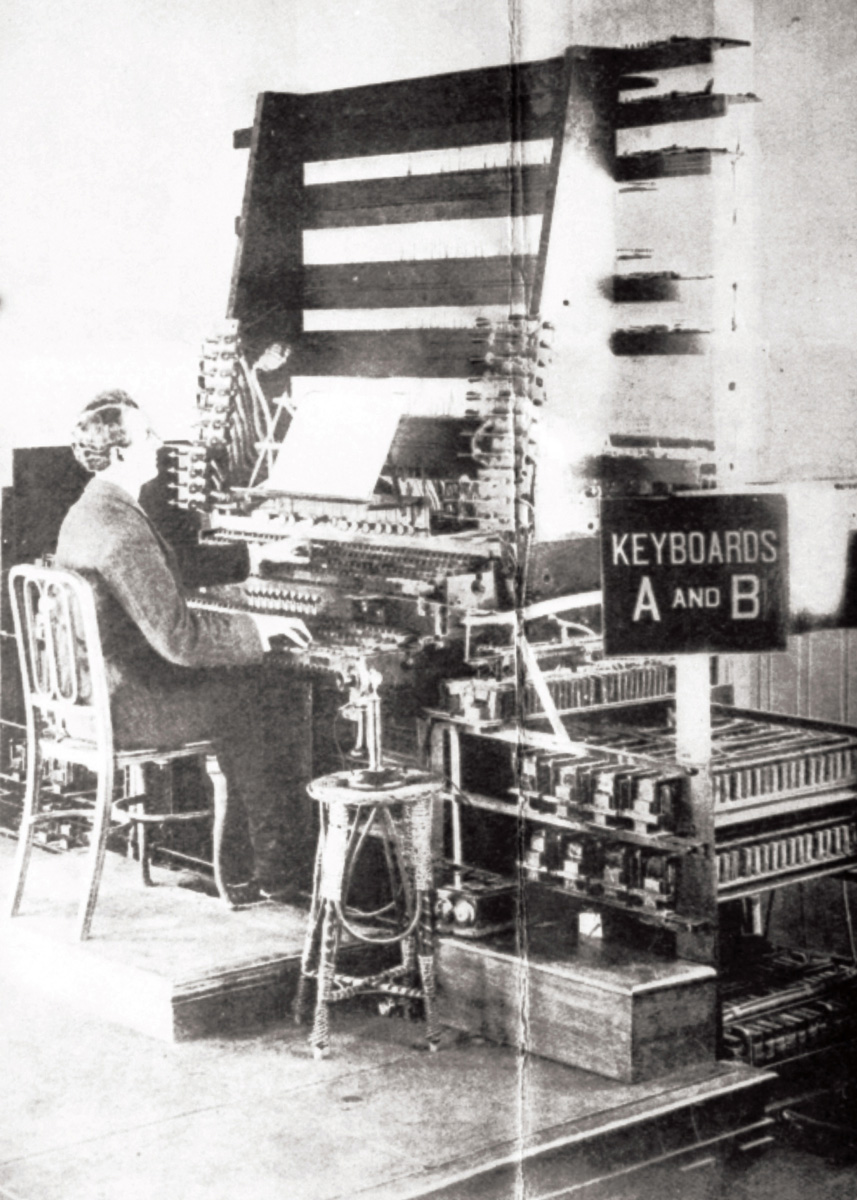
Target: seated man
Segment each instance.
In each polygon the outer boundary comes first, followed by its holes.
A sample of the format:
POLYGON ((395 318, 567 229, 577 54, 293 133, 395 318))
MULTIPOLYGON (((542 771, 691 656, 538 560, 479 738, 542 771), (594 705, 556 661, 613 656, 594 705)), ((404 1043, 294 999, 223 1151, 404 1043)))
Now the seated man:
MULTIPOLYGON (((83 410, 73 432, 73 450, 79 462, 94 474, 83 494, 67 513, 59 534, 56 565, 85 573, 94 588, 109 688, 115 741, 118 748, 165 748, 199 740, 213 739, 229 790, 225 869, 241 898, 282 894, 294 883, 282 827, 282 783, 266 771, 264 698, 259 668, 271 636, 285 634, 301 646, 311 637, 302 621, 276 617, 196 611, 188 607, 177 558, 138 503, 140 491, 156 474, 159 442, 137 404, 121 390, 102 393, 83 410), (253 856, 241 852, 248 835, 253 856)), ((237 581, 249 574, 250 554, 245 547, 228 546, 206 550, 207 583, 237 581)))

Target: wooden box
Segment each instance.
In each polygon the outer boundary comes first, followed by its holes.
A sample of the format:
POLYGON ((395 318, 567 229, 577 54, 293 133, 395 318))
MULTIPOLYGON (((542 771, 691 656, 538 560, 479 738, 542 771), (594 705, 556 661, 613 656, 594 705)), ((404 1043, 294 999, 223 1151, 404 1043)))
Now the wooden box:
POLYGON ((510 938, 473 943, 450 937, 440 939, 437 951, 441 1020, 450 1026, 500 1042, 522 1047, 534 1054, 626 1082, 646 1080, 692 1065, 713 1063, 715 1055, 716 973, 712 967, 657 958, 642 951, 607 946, 594 939, 581 938, 577 949, 566 954, 550 949, 550 938, 534 939, 523 958, 510 938))

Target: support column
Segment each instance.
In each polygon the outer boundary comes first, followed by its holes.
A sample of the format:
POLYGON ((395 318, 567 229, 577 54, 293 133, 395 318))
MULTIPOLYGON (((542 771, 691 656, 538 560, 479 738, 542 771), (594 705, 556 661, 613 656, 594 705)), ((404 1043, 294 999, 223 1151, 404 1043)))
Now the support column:
POLYGON ((716 962, 717 894, 714 816, 710 777, 711 743, 710 660, 708 654, 678 655, 676 687, 676 727, 677 759, 690 773, 688 794, 693 837, 704 844, 704 851, 684 858, 676 910, 682 915, 707 918, 710 926, 701 931, 682 932, 677 935, 677 949, 680 957, 710 964, 716 962))

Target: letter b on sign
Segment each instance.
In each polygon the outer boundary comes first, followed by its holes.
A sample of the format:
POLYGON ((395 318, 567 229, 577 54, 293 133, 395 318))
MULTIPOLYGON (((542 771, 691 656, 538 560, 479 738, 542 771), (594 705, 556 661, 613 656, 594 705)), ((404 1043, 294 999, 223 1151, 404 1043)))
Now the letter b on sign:
POLYGON ((733 620, 750 620, 758 618, 760 611, 760 580, 757 575, 745 574, 737 574, 732 576, 731 585, 731 616, 733 620))

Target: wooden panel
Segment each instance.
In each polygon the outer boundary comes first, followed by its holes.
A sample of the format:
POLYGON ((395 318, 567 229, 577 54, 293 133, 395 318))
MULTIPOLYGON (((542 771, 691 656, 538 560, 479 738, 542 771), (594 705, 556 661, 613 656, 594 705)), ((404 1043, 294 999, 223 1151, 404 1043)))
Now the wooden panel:
POLYGON ((377 378, 391 377, 466 378, 471 375, 481 373, 471 361, 473 350, 472 331, 468 329, 433 329, 429 330, 352 331, 309 332, 302 335, 295 347, 291 362, 293 375, 329 375, 362 376, 377 378))
POLYGON ((531 165, 517 169, 507 168, 455 172, 321 184, 308 187, 305 194, 304 227, 313 229, 436 220, 526 215, 543 212, 548 174, 547 165, 531 165))
POLYGON ((845 645, 844 649, 845 661, 845 719, 847 723, 857 724, 857 635, 852 629, 844 630, 845 645))
POLYGON ((676 37, 668 40, 633 48, 614 51, 616 61, 623 71, 647 71, 668 69, 683 66, 713 62, 713 50, 750 46, 748 42, 733 39, 676 37))
POLYGON ((525 1046, 531 1053, 628 1082, 649 1078, 695 1063, 713 1063, 716 1000, 714 972, 709 968, 695 969, 681 963, 651 962, 650 969, 658 984, 640 986, 629 977, 633 972, 617 963, 614 970, 565 962, 547 963, 535 960, 531 954, 524 963, 513 954, 451 939, 442 939, 437 957, 442 1019, 447 1023, 500 1042, 525 1046))
POLYGON ((724 116, 728 106, 728 97, 720 94, 706 93, 688 93, 650 97, 618 104, 616 110, 616 129, 623 129, 692 120, 698 120, 724 116))
POLYGON ((620 182, 627 182, 668 177, 676 177, 709 175, 711 171, 712 154, 726 152, 708 149, 673 148, 663 151, 646 151, 617 157, 614 169, 614 178, 620 182))
POLYGON ((578 987, 528 964, 525 975, 522 964, 511 956, 499 957, 450 939, 441 941, 437 957, 441 1018, 443 1022, 497 1042, 519 1046, 525 1044, 530 1052, 591 1070, 610 1078, 631 1080, 630 997, 578 987), (521 987, 529 984, 527 1020, 523 1020, 521 987))
POLYGON ((770 675, 767 681, 763 677, 760 681, 760 701, 774 711, 790 714, 797 714, 800 710, 798 699, 799 676, 797 639, 790 637, 788 652, 767 656, 766 660, 770 666, 770 675))
POLYGON ((808 715, 818 719, 841 722, 846 719, 845 675, 846 665, 844 632, 840 630, 827 630, 811 633, 806 639, 809 653, 808 672, 808 715))
MULTIPOLYGON (((584 152, 593 165, 604 169, 612 176, 615 157, 615 137, 614 114, 616 95, 616 71, 610 52, 586 49, 582 51, 571 48, 566 52, 561 94, 562 102, 561 123, 557 131, 542 225, 537 268, 534 278, 530 308, 535 313, 540 309, 548 264, 551 234, 558 194, 565 197, 560 204, 573 204, 564 179, 568 180, 569 164, 562 159, 572 151, 584 152)), ((573 166, 571 171, 572 189, 577 187, 573 166)))
POLYGON ((302 258, 301 222, 304 145, 299 109, 300 96, 264 93, 258 99, 244 196, 239 226, 241 232, 234 266, 227 314, 251 326, 266 323, 271 312, 276 311, 278 326, 288 341, 299 331, 301 306, 299 274, 302 258), (282 285, 284 276, 288 277, 291 287, 285 294, 282 285))
POLYGON ((704 331, 652 327, 654 328, 616 330, 610 337, 610 346, 613 354, 619 356, 688 355, 700 355, 705 353, 704 331))
POLYGON ((536 269, 529 308, 532 313, 537 313, 541 306, 547 262, 558 184, 562 163, 564 147, 568 140, 569 106, 569 97, 574 76, 574 63, 571 56, 571 51, 567 51, 564 57, 561 84, 561 111, 550 165, 540 237, 540 242, 536 269))
POLYGON ((311 131, 313 156, 317 159, 408 151, 552 136, 561 113, 557 92, 562 72, 562 58, 512 66, 508 65, 314 94, 303 97, 299 117, 304 128, 311 131))
POLYGON ((306 309, 375 308, 493 305, 510 303, 517 286, 516 273, 520 272, 526 281, 532 278, 535 258, 528 256, 513 260, 506 256, 492 258, 457 258, 396 262, 387 262, 310 266, 304 269, 303 302, 306 309))
POLYGON ((616 303, 655 302, 676 300, 680 297, 679 276, 673 272, 663 272, 659 273, 641 273, 629 275, 615 275, 612 280, 612 300, 616 303))
POLYGON ((667 988, 635 996, 632 1031, 634 1079, 647 1079, 696 1063, 714 1061, 716 1049, 716 1028, 715 1017, 716 995, 715 983, 712 979, 672 988, 667 988))
POLYGON ((660 449, 702 449, 713 452, 715 448, 714 442, 708 439, 634 434, 611 434, 609 439, 610 443, 614 448, 660 449))
POLYGON ((388 455, 389 465, 404 470, 424 471, 429 476, 455 478, 476 465, 470 454, 470 440, 480 423, 478 419, 449 417, 418 417, 406 416, 401 419, 388 455))
POLYGON ((821 720, 857 724, 857 639, 850 630, 822 630, 789 638, 788 650, 781 654, 752 656, 750 706, 784 713, 807 716, 821 720))
POLYGON ((616 79, 616 85, 619 91, 644 90, 656 87, 658 83, 658 79, 639 75, 623 75, 616 79))
MULTIPOLYGON (((305 911, 286 905, 231 911, 210 896, 174 884, 174 874, 154 867, 155 888, 141 886, 139 864, 117 854, 108 853, 94 921, 94 937, 83 946, 68 937, 79 899, 81 863, 77 856, 37 853, 33 856, 22 915, 0 927, 0 948, 5 966, 20 981, 53 999, 161 1040, 174 1041, 215 1036, 284 1019, 296 988, 306 925, 305 911)), ((378 951, 362 946, 345 946, 342 968, 360 973, 378 965, 378 951)), ((14 845, 6 839, 0 841, 0 870, 9 878, 14 845)))

